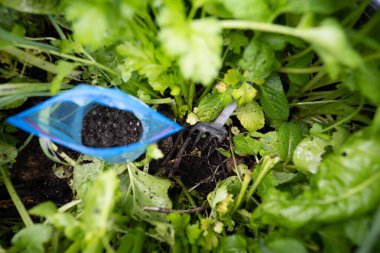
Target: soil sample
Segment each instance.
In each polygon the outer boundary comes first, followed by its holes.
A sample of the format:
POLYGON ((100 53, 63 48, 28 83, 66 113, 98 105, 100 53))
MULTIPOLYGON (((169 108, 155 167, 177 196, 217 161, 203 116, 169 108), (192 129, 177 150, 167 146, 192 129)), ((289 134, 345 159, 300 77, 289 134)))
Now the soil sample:
POLYGON ((122 146, 128 145, 136 142, 141 138, 143 131, 142 123, 133 113, 126 111, 114 108, 99 105, 89 111, 84 117, 82 127, 82 141, 83 145, 91 147, 102 148, 122 146))

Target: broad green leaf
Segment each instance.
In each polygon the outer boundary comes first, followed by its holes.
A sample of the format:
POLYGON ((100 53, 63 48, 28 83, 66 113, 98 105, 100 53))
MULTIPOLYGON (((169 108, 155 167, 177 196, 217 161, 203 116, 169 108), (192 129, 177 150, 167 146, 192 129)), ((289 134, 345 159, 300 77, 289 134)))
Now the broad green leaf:
POLYGON ((96 49, 103 45, 108 37, 107 33, 109 29, 109 22, 106 15, 105 11, 98 5, 82 1, 71 1, 65 11, 65 15, 68 20, 73 22, 72 28, 74 33, 74 39, 84 45, 88 46, 92 49, 96 49))
POLYGON ((239 61, 239 65, 244 71, 244 76, 250 81, 260 84, 264 83, 266 78, 279 66, 279 62, 276 58, 274 51, 268 44, 257 39, 253 39, 247 47, 245 48, 242 59, 239 61))
POLYGON ((234 234, 222 238, 219 248, 220 248, 220 252, 227 253, 246 253, 247 251, 247 242, 244 236, 238 234, 234 234))
POLYGON ((167 179, 162 178, 150 175, 138 169, 131 163, 127 165, 128 173, 121 174, 121 189, 122 195, 121 200, 123 209, 128 215, 153 223, 166 220, 164 214, 145 211, 143 207, 151 207, 170 208, 172 207, 172 203, 168 195, 168 190, 172 183, 167 179))
POLYGON ((269 132, 266 132, 268 133, 262 135, 259 139, 259 140, 261 143, 262 148, 259 153, 260 153, 261 156, 268 155, 278 155, 279 153, 279 143, 278 136, 277 132, 273 131, 269 132))
POLYGON ((12 239, 12 243, 13 247, 17 252, 34 253, 41 253, 45 252, 44 244, 50 240, 53 231, 51 226, 40 224, 35 224, 31 226, 21 229, 12 239))
POLYGON ((351 6, 357 2, 354 0, 341 1, 337 2, 338 1, 324 0, 270 0, 277 6, 278 12, 302 13, 311 12, 325 14, 330 14, 343 8, 349 6, 351 6))
POLYGON ((73 170, 73 188, 79 198, 83 198, 86 194, 89 188, 93 182, 96 178, 101 172, 103 170, 104 164, 101 160, 85 155, 81 155, 78 160, 73 170))
POLYGON ((246 19, 256 21, 270 21, 273 15, 268 5, 268 1, 264 0, 243 0, 239 1, 227 0, 217 0, 225 6, 226 10, 230 12, 235 18, 242 19, 246 19))
POLYGON ((273 191, 265 196, 265 198, 258 210, 254 214, 253 218, 258 218, 262 221, 269 224, 276 224, 293 229, 316 223, 329 223, 343 220, 363 214, 371 210, 378 205, 380 198, 380 192, 378 188, 378 182, 380 178, 380 156, 377 154, 380 149, 380 141, 379 136, 374 135, 371 128, 367 128, 354 134, 334 153, 327 155, 321 163, 316 173, 311 179, 311 188, 295 198, 284 192, 273 191))
POLYGON ((294 151, 293 156, 293 161, 299 170, 307 174, 311 173, 315 174, 317 171, 319 165, 322 160, 322 156, 325 152, 326 146, 330 144, 329 142, 324 139, 317 137, 306 137, 298 144, 294 151))
POLYGON ((288 122, 290 123, 283 123, 278 130, 279 148, 279 152, 282 160, 286 162, 288 162, 292 159, 293 153, 296 147, 303 138, 301 129, 297 124, 293 122, 288 122))
POLYGON ((362 65, 363 62, 360 56, 351 46, 343 30, 335 20, 325 20, 319 27, 303 29, 299 30, 299 36, 309 42, 324 62, 326 70, 334 80, 341 74, 346 71, 346 68, 354 69, 362 65))
POLYGON ((196 111, 197 120, 203 122, 208 122, 213 120, 220 114, 224 107, 225 103, 220 99, 220 95, 217 93, 211 93, 213 94, 209 94, 206 96, 200 101, 196 111))
POLYGON ((224 82, 228 85, 234 85, 238 83, 241 79, 241 77, 240 75, 236 69, 229 69, 224 76, 224 82))
MULTIPOLYGON (((233 203, 232 200, 233 202, 232 196, 237 193, 236 192, 235 190, 240 187, 240 182, 236 176, 231 176, 218 183, 214 191, 210 192, 207 197, 207 200, 212 208, 215 209, 220 203, 225 209, 229 205, 233 203), (227 204, 225 205, 222 204, 227 204)), ((219 211, 223 211, 227 212, 228 210, 227 209, 219 210, 219 211)))
POLYGON ((297 253, 306 253, 308 252, 304 245, 298 240, 297 239, 289 238, 277 238, 265 244, 267 245, 265 246, 272 251, 270 252, 277 253, 286 253, 290 252, 297 253))
POLYGON ((159 38, 167 54, 177 59, 182 75, 187 79, 207 85, 209 85, 217 76, 222 63, 221 59, 222 39, 220 35, 221 31, 217 21, 212 19, 199 19, 191 21, 186 21, 183 12, 175 8, 168 8, 162 10, 159 16, 158 21, 161 27, 159 34, 159 38))
POLYGON ((234 145, 235 149, 234 150, 236 154, 241 155, 257 155, 259 152, 261 148, 261 143, 257 140, 256 140, 249 136, 237 135, 236 134, 233 138, 234 145))
POLYGON ((16 10, 22 12, 37 14, 55 14, 59 13, 59 7, 61 0, 0 0, 0 4, 2 4, 8 7, 16 10))
POLYGON ((365 240, 365 238, 367 238, 369 233, 372 220, 369 216, 364 216, 353 219, 352 219, 348 221, 344 224, 344 231, 348 238, 356 245, 361 245, 365 240))
POLYGON ((266 117, 276 120, 287 120, 289 116, 289 105, 283 89, 282 83, 280 78, 277 74, 273 74, 268 77, 266 81, 263 85, 259 86, 261 92, 260 97, 260 101, 265 113, 266 117))
POLYGON ((348 240, 345 236, 344 232, 340 227, 336 227, 332 226, 324 229, 318 233, 320 234, 323 242, 324 253, 348 253, 352 252, 350 249, 350 245, 348 240))
POLYGON ((114 170, 108 170, 98 175, 83 199, 83 206, 84 214, 81 218, 82 224, 84 226, 86 235, 82 241, 82 247, 89 251, 94 250, 99 248, 104 237, 110 229, 112 224, 111 215, 116 202, 118 200, 119 186, 119 180, 114 170))
POLYGON ((353 70, 350 73, 343 77, 343 83, 347 86, 352 90, 358 90, 366 97, 372 102, 377 105, 380 105, 380 86, 378 81, 380 77, 379 63, 375 64, 371 62, 365 62, 367 63, 359 68, 353 70))
POLYGON ((57 211, 58 210, 56 206, 53 202, 49 201, 48 201, 40 204, 39 204, 31 209, 29 211, 30 214, 39 216, 46 217, 54 215, 57 211))
POLYGON ((245 105, 239 107, 235 110, 235 114, 239 120, 242 126, 249 131, 253 132, 258 130, 264 127, 265 123, 265 121, 264 114, 262 109, 257 102, 253 101, 245 105))

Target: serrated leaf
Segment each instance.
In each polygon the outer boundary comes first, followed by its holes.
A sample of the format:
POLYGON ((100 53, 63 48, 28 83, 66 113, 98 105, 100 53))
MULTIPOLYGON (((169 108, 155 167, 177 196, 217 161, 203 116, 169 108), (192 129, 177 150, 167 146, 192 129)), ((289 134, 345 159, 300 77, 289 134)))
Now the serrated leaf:
POLYGON ((233 89, 232 94, 231 92, 232 97, 236 100, 238 105, 241 105, 246 104, 253 101, 257 93, 257 90, 246 82, 244 82, 239 88, 233 89))
POLYGON ((44 244, 50 240, 52 233, 52 227, 47 225, 39 224, 34 224, 34 225, 21 229, 12 239, 13 248, 17 250, 17 252, 34 253, 41 253, 45 252, 44 244))
POLYGON ((261 148, 261 143, 257 140, 256 140, 249 136, 237 135, 236 134, 233 138, 234 146, 235 144, 235 148, 234 150, 236 154, 241 155, 257 155, 261 148))
POLYGON ((220 54, 222 47, 221 29, 217 21, 212 19, 199 19, 188 22, 181 10, 177 8, 168 8, 162 10, 158 19, 161 29, 159 34, 159 38, 167 54, 177 59, 181 72, 185 79, 189 79, 195 82, 199 82, 205 85, 209 85, 217 76, 222 63, 220 54))
POLYGON ((9 144, 3 141, 0 141, 0 165, 6 164, 7 163, 11 163, 15 162, 18 152, 15 146, 9 144))
POLYGON ((298 125, 292 122, 288 122, 290 123, 283 123, 280 127, 278 131, 279 146, 279 150, 280 156, 283 161, 288 162, 290 161, 293 155, 293 153, 296 147, 303 138, 302 133, 302 131, 298 125))
POLYGON ((257 102, 253 101, 252 102, 245 105, 237 108, 235 111, 235 113, 240 122, 244 128, 248 130, 253 132, 258 130, 264 127, 265 123, 265 121, 264 114, 262 109, 257 102))
POLYGON ((287 120, 289 116, 289 105, 285 94, 283 88, 282 83, 280 78, 277 74, 273 74, 268 77, 266 81, 263 85, 259 86, 261 92, 260 97, 260 101, 266 116, 271 119, 278 120, 287 120))

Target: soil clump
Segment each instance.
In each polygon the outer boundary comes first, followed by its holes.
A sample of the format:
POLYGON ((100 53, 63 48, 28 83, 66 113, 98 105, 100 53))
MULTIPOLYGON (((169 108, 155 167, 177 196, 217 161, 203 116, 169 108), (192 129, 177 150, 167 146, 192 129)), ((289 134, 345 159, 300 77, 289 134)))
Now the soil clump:
POLYGON ((83 120, 82 133, 82 143, 87 146, 101 148, 123 146, 137 142, 140 139, 143 132, 143 128, 141 122, 133 113, 126 111, 109 107, 99 105, 89 111, 85 116, 83 120))

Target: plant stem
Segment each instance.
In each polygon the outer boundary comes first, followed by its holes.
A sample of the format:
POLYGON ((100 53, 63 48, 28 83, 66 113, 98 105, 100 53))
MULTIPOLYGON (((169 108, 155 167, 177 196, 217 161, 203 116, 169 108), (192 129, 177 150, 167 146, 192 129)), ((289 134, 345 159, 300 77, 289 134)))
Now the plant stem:
POLYGON ((338 126, 354 117, 354 116, 360 112, 364 105, 364 100, 362 97, 361 100, 360 104, 355 111, 350 114, 342 119, 329 126, 324 129, 323 129, 322 133, 332 129, 338 126))
POLYGON ((323 68, 323 66, 315 66, 317 67, 301 68, 283 67, 279 68, 278 71, 282 73, 295 74, 308 74, 320 72, 323 68))
POLYGON ((247 171, 244 176, 242 186, 237 199, 233 208, 232 211, 233 212, 237 211, 237 210, 240 206, 243 199, 247 190, 249 184, 252 178, 252 174, 251 170, 247 170, 247 171))
POLYGON ((189 111, 192 111, 193 102, 195 93, 195 83, 193 82, 191 82, 189 92, 189 97, 188 101, 189 111))
POLYGON ((18 195, 9 177, 8 172, 1 164, 0 167, 0 172, 3 179, 3 182, 10 196, 26 227, 29 227, 33 225, 33 222, 28 213, 26 209, 18 195))
POLYGON ((302 33, 298 30, 295 28, 274 24, 258 22, 241 20, 223 20, 219 22, 222 28, 227 29, 246 29, 259 31, 276 33, 293 36, 302 38, 302 33))
MULTIPOLYGON (((195 202, 194 200, 188 191, 186 187, 180 179, 176 177, 175 180, 181 188, 187 198, 192 206, 192 207, 196 208, 197 207, 195 202)), ((198 212, 197 215, 200 220, 202 217, 198 212)))
POLYGON ((53 16, 52 15, 48 15, 48 17, 53 26, 57 32, 59 36, 62 39, 60 40, 65 40, 67 39, 65 35, 60 27, 53 16))
POLYGON ((309 47, 293 55, 288 56, 283 59, 282 62, 288 62, 295 59, 299 58, 307 54, 312 51, 312 47, 309 46, 309 47))
POLYGON ((257 168, 261 170, 260 171, 256 179, 255 179, 253 184, 249 190, 246 196, 246 200, 248 201, 253 195, 257 188, 264 178, 271 168, 272 169, 280 160, 280 158, 278 157, 271 158, 270 156, 264 156, 263 160, 259 168, 257 168))

